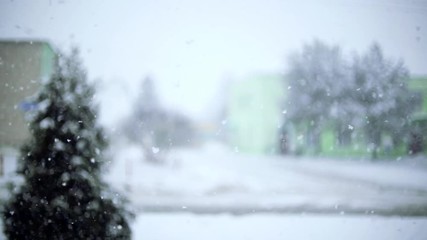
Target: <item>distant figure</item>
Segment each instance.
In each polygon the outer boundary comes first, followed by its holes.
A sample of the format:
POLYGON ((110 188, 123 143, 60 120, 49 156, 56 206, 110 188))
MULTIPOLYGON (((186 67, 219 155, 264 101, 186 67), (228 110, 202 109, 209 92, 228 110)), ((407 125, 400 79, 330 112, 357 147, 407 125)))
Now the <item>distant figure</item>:
POLYGON ((393 147, 393 142, 391 136, 388 136, 388 135, 383 138, 383 142, 384 152, 386 156, 391 156, 393 147))
POLYGON ((279 140, 279 146, 280 154, 282 154, 283 155, 288 153, 289 152, 288 137, 287 131, 283 129, 281 132, 279 140))
POLYGON ((419 153, 423 151, 423 136, 420 134, 416 132, 412 132, 411 135, 409 145, 409 154, 415 154, 419 153))
POLYGON ((2 154, 0 152, 0 176, 3 176, 4 172, 3 170, 4 168, 4 159, 2 154))

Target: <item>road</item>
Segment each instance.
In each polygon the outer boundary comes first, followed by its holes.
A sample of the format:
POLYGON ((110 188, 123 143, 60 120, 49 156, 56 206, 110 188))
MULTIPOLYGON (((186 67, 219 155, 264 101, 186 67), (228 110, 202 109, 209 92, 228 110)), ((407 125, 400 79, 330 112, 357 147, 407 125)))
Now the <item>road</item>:
POLYGON ((144 162, 142 154, 138 149, 128 148, 117 152, 109 179, 112 184, 119 188, 128 190, 128 195, 137 211, 156 212, 229 213, 237 215, 259 213, 283 213, 356 214, 414 216, 427 216, 427 160, 423 157, 412 159, 401 159, 386 161, 378 161, 306 158, 271 156, 251 156, 233 152, 215 149, 203 149, 179 150, 169 153, 164 163, 155 165, 144 162))

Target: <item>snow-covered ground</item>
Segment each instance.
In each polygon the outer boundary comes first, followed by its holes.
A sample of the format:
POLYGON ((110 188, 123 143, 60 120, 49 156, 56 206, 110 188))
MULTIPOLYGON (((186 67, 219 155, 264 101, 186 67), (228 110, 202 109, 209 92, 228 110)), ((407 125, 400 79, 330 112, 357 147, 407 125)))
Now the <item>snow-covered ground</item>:
POLYGON ((124 144, 116 146, 112 153, 113 161, 106 179, 118 189, 126 189, 129 197, 136 209, 151 212, 231 213, 238 214, 266 212, 299 213, 303 212, 343 214, 354 213, 376 215, 427 215, 427 159, 423 157, 376 162, 333 159, 318 159, 272 156, 250 156, 231 151, 217 144, 210 144, 198 149, 184 149, 171 151, 165 155, 163 164, 151 164, 144 161, 141 148, 134 145, 124 144))
MULTIPOLYGON (((258 240, 262 239, 275 240, 344 240, 424 240, 427 235, 427 218, 407 217, 356 216, 340 215, 314 215, 274 214, 258 214, 237 216, 226 214, 200 215, 188 213, 179 214, 163 213, 139 213, 132 225, 132 240, 191 240, 195 239, 212 240, 224 239, 241 240, 258 240)), ((2 224, 0 218, 0 240, 6 239, 2 232, 2 224)))
POLYGON ((427 218, 411 218, 368 216, 304 215, 292 215, 262 214, 235 216, 226 214, 212 215, 196 215, 187 213, 181 214, 169 214, 165 213, 149 214, 145 213, 138 216, 132 228, 134 240, 190 240, 194 239, 213 240, 223 239, 242 240, 258 240, 262 239, 275 240, 355 240, 426 240, 427 232, 427 218))
MULTIPOLYGON (((327 240, 356 239, 404 239, 424 239, 427 234, 427 158, 422 157, 373 162, 366 160, 319 159, 273 156, 250 156, 230 150, 218 144, 209 144, 197 149, 179 149, 164 153, 159 149, 154 148, 152 153, 163 154, 164 163, 154 164, 144 161, 142 150, 139 146, 122 143, 111 146, 111 163, 104 177, 109 183, 128 195, 136 211, 136 219, 132 222, 133 240, 226 239, 242 240, 251 239, 323 239, 327 240)), ((8 155, 5 162, 10 163, 12 158, 8 155)), ((8 165, 9 170, 16 166, 8 165)))

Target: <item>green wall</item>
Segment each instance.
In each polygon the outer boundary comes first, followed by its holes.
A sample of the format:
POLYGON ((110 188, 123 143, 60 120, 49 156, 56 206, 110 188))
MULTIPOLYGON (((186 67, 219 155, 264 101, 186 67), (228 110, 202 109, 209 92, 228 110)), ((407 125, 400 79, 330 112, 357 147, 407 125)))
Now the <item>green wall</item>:
MULTIPOLYGON (((271 154, 279 152, 279 136, 280 128, 283 124, 283 119, 287 116, 282 111, 281 107, 283 103, 288 91, 283 83, 283 76, 271 74, 258 74, 236 82, 231 86, 229 107, 228 110, 229 144, 241 152, 247 153, 264 154, 271 154)), ((362 129, 355 129, 352 136, 351 144, 347 145, 339 145, 337 141, 337 134, 334 124, 331 123, 323 129, 320 138, 320 147, 319 151, 309 148, 306 142, 306 128, 303 123, 297 126, 287 123, 285 125, 287 130, 289 142, 288 146, 292 152, 299 154, 318 154, 324 156, 349 157, 369 157, 371 154, 365 141, 362 129)), ((421 94, 423 103, 413 117, 415 119, 420 119, 427 122, 427 77, 418 77, 410 80, 409 85, 410 89, 421 94)), ((406 144, 387 151, 380 148, 379 157, 388 157, 404 155, 407 151, 406 144)))
POLYGON ((230 94, 230 102, 228 110, 229 144, 242 152, 271 154, 277 152, 278 142, 278 129, 281 125, 282 115, 280 107, 283 95, 282 78, 277 75, 271 75, 265 74, 263 75, 257 75, 232 83, 230 94))

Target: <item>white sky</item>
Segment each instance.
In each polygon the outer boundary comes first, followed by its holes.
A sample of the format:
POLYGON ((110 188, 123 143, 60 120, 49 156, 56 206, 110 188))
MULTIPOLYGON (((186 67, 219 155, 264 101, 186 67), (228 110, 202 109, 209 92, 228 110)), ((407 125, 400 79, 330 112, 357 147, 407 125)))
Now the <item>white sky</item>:
POLYGON ((290 52, 301 48, 303 44, 317 38, 331 44, 339 44, 345 52, 364 51, 374 40, 381 44, 387 56, 403 58, 413 74, 427 74, 427 1, 406 0, 288 0, 227 0, 158 0, 124 1, 78 0, 68 1, 0 1, 0 38, 45 39, 63 50, 74 44, 80 47, 90 79, 101 79, 102 107, 106 123, 112 123, 129 110, 130 101, 134 97, 142 79, 149 75, 155 79, 162 100, 170 108, 185 112, 198 119, 203 119, 212 116, 212 97, 218 96, 217 89, 219 83, 229 76, 240 76, 261 72, 283 72, 286 68, 286 57, 290 52))

